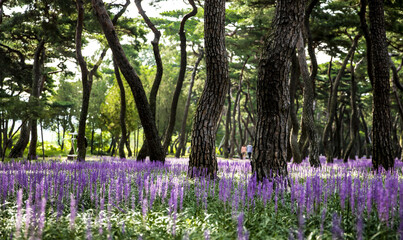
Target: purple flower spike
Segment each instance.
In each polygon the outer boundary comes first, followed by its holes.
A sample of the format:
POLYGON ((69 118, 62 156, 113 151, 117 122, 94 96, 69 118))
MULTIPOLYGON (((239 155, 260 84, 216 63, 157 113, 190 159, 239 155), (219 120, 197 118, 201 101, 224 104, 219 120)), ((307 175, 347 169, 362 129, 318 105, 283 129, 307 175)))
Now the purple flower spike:
POLYGON ((73 230, 75 226, 75 222, 77 211, 76 202, 73 194, 71 192, 70 199, 70 213, 71 211, 70 216, 70 229, 73 230))
POLYGON ((22 189, 19 189, 17 193, 17 212, 16 227, 16 231, 15 236, 17 240, 20 236, 21 227, 22 223, 22 189))

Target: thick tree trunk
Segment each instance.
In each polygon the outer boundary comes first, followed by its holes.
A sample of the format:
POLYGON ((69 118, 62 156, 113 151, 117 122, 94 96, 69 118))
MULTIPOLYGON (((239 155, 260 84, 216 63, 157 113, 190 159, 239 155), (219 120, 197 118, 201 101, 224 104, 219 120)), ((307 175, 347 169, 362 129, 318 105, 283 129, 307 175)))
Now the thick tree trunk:
POLYGON ((337 99, 338 87, 340 84, 341 79, 344 74, 345 69, 347 65, 348 61, 355 50, 359 39, 362 36, 356 35, 354 39, 351 47, 347 55, 343 61, 341 68, 338 73, 333 83, 331 94, 329 97, 328 115, 328 119, 323 132, 322 139, 325 150, 326 158, 329 163, 333 162, 332 140, 329 138, 331 134, 331 128, 336 114, 337 108, 337 99))
POLYGON ((294 54, 304 16, 304 12, 306 0, 297 0, 292 2, 283 0, 278 0, 276 7, 276 12, 273 24, 274 28, 270 38, 265 47, 259 65, 259 69, 257 89, 257 122, 252 165, 252 171, 257 177, 258 181, 275 176, 287 176, 287 151, 288 121, 290 97, 288 78, 292 55, 294 54))
POLYGON ((214 178, 217 174, 217 161, 215 153, 215 142, 217 125, 221 115, 229 85, 228 68, 228 62, 225 44, 225 0, 206 0, 204 11, 205 22, 204 26, 206 59, 206 83, 197 105, 192 131, 191 150, 189 161, 188 173, 192 178, 197 174, 193 171, 195 167, 200 171, 207 169, 206 174, 214 178))
POLYGON ((388 53, 384 17, 383 0, 370 0, 369 5, 370 34, 374 75, 373 88, 373 156, 372 160, 373 166, 376 170, 380 166, 382 166, 387 170, 394 167, 393 153, 391 139, 391 120, 389 96, 390 92, 389 73, 390 62, 388 53))
POLYGON ((165 136, 163 148, 164 148, 165 152, 170 144, 176 120, 176 115, 177 107, 180 95, 185 77, 187 63, 186 40, 186 35, 184 27, 187 20, 197 14, 197 8, 193 0, 189 0, 189 2, 193 8, 192 11, 184 16, 181 22, 179 31, 180 43, 181 54, 180 69, 178 78, 175 90, 173 96, 171 105, 169 122, 165 136))
POLYGON ((120 91, 120 116, 121 136, 119 146, 119 157, 122 158, 126 158, 125 152, 124 150, 126 142, 127 135, 126 122, 126 102, 125 89, 120 74, 119 67, 118 67, 116 59, 114 57, 113 62, 115 74, 120 91))
POLYGON ((153 116, 141 81, 131 65, 130 64, 123 50, 114 27, 105 8, 102 0, 92 0, 92 5, 99 22, 108 41, 110 47, 121 71, 129 85, 136 103, 141 122, 145 133, 150 151, 150 159, 165 162, 165 154, 163 150, 153 116))
MULTIPOLYGON (((35 52, 34 56, 33 71, 31 90, 31 95, 29 101, 30 104, 34 104, 39 102, 40 90, 41 68, 41 62, 43 62, 43 58, 42 61, 40 60, 41 54, 44 49, 45 40, 41 40, 36 49, 35 52)), ((38 135, 37 132, 37 120, 35 116, 30 120, 30 124, 31 138, 28 151, 28 155, 27 157, 29 160, 36 159, 37 154, 36 153, 38 135)), ((37 116, 37 113, 33 114, 37 116)))
MULTIPOLYGON (((151 29, 154 34, 154 38, 151 42, 153 49, 154 56, 156 63, 157 70, 152 87, 150 93, 149 100, 151 112, 155 120, 156 118, 156 101, 157 95, 162 78, 163 74, 163 67, 162 60, 160 55, 159 42, 161 35, 161 33, 154 25, 144 11, 141 4, 141 0, 135 0, 135 3, 140 14, 143 18, 148 27, 151 29)), ((138 153, 137 160, 144 160, 149 154, 148 143, 147 145, 147 138, 143 143, 142 147, 138 153)))
POLYGON ((175 157, 178 158, 180 157, 180 153, 183 152, 186 147, 186 124, 190 105, 191 101, 191 96, 194 83, 195 80, 198 67, 204 55, 204 50, 200 49, 192 74, 190 82, 188 94, 186 103, 183 117, 181 127, 181 131, 179 137, 179 147, 175 157))

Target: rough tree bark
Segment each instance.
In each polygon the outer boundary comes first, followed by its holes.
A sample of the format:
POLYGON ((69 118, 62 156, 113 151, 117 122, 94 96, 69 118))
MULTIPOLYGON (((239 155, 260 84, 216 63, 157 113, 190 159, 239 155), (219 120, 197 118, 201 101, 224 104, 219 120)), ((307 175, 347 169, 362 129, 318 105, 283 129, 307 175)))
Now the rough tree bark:
POLYGON ((205 0, 204 16, 205 24, 204 22, 206 65, 206 82, 202 94, 199 99, 196 111, 192 130, 191 151, 189 161, 188 174, 192 177, 197 176, 193 169, 195 168, 201 171, 207 170, 206 174, 211 177, 215 177, 217 173, 217 161, 215 153, 215 143, 217 124, 220 119, 227 92, 229 87, 228 66, 227 54, 225 44, 225 0, 205 0))
POLYGON ((180 42, 181 56, 180 65, 180 69, 175 90, 173 96, 171 105, 169 122, 165 136, 163 147, 165 152, 170 144, 175 124, 176 120, 176 115, 177 107, 180 95, 185 77, 187 63, 186 40, 185 25, 187 20, 197 14, 197 8, 193 0, 188 0, 192 7, 192 11, 184 16, 181 22, 179 32, 180 42))
POLYGON ((105 8, 102 0, 92 0, 92 5, 96 14, 96 16, 102 28, 111 49, 120 69, 131 89, 145 134, 150 151, 150 159, 158 161, 165 162, 165 157, 160 140, 153 116, 141 81, 128 60, 119 41, 116 31, 105 8))
MULTIPOLYGON (((162 78, 163 74, 163 66, 159 46, 159 42, 161 35, 161 33, 154 25, 146 14, 142 7, 141 2, 143 0, 135 0, 135 3, 140 14, 149 28, 151 29, 154 35, 154 39, 150 42, 152 46, 157 69, 153 84, 150 92, 149 99, 150 107, 153 118, 156 119, 156 103, 157 95, 162 78)), ((138 153, 137 160, 143 161, 149 154, 149 147, 146 138, 141 148, 138 153)))
POLYGON ((327 162, 332 163, 333 161, 333 154, 331 141, 329 138, 331 134, 331 128, 336 114, 337 106, 337 99, 338 87, 340 84, 341 79, 343 75, 348 62, 356 48, 358 41, 361 35, 357 34, 354 39, 352 45, 349 50, 335 79, 333 82, 331 93, 329 97, 328 115, 328 119, 323 132, 322 139, 325 150, 325 154, 327 159, 327 162))
POLYGON ((178 150, 175 155, 176 158, 179 158, 181 153, 182 153, 186 152, 184 151, 186 144, 186 125, 190 104, 191 100, 191 96, 194 83, 195 80, 198 67, 204 55, 204 50, 200 48, 199 52, 198 57, 194 66, 190 82, 190 84, 186 103, 183 117, 181 127, 181 131, 179 137, 179 145, 178 150))
POLYGON ((114 57, 113 62, 115 74, 120 91, 120 118, 121 132, 121 136, 119 144, 119 157, 122 158, 126 158, 125 151, 124 152, 127 137, 127 133, 126 122, 125 117, 126 119, 126 98, 125 89, 120 74, 119 67, 118 67, 116 59, 114 57))
POLYGON ((252 171, 256 176, 259 182, 268 177, 287 176, 287 146, 288 122, 290 98, 288 78, 291 62, 291 58, 294 53, 299 34, 304 17, 306 0, 298 0, 294 1, 278 0, 273 24, 274 28, 266 45, 259 64, 259 68, 257 88, 257 122, 252 163, 252 171))
POLYGON ((378 169, 381 165, 387 170, 394 167, 394 163, 391 136, 391 123, 390 104, 389 97, 390 93, 389 72, 390 65, 387 44, 384 17, 383 0, 370 0, 369 5, 370 33, 372 53, 374 80, 373 83, 373 156, 372 161, 374 169, 378 169))
MULTIPOLYGON (((42 39, 39 43, 35 51, 34 55, 33 72, 31 89, 31 95, 29 101, 30 104, 34 104, 39 101, 40 91, 41 68, 41 62, 43 62, 43 58, 41 61, 41 54, 44 49, 45 41, 42 39)), ((28 155, 27 157, 29 160, 36 159, 37 137, 38 139, 37 130, 37 120, 35 116, 33 116, 29 123, 31 135, 31 138, 28 151, 28 155)), ((36 113, 33 115, 37 115, 36 113)))
POLYGON ((231 129, 231 107, 232 103, 231 98, 231 86, 229 86, 227 96, 227 103, 228 101, 227 109, 225 126, 224 145, 223 143, 224 151, 224 158, 229 158, 230 156, 230 150, 229 150, 231 147, 230 141, 231 129))

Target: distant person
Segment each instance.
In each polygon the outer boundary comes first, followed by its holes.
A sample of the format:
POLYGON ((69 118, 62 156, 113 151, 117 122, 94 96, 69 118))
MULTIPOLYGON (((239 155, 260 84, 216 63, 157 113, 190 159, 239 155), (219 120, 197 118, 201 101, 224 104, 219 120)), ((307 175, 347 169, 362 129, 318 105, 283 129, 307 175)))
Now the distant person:
POLYGON ((244 159, 245 156, 246 158, 247 149, 245 145, 244 144, 241 148, 241 157, 239 158, 244 159))
POLYGON ((247 145, 246 149, 247 148, 248 159, 250 160, 251 158, 252 153, 253 149, 252 145, 248 144, 250 145, 247 145))

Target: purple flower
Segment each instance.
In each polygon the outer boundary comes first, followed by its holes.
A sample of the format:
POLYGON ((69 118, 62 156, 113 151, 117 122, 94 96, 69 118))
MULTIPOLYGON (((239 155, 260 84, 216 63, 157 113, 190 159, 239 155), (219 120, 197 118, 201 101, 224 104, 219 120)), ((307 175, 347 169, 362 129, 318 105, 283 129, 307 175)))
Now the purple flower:
POLYGON ((337 240, 344 239, 344 233, 341 224, 341 217, 339 217, 337 213, 334 213, 332 219, 332 239, 337 240))
POLYGON ((22 193, 23 195, 22 189, 19 189, 17 193, 17 212, 16 227, 16 231, 15 236, 17 240, 20 236, 21 227, 22 223, 22 193))
POLYGON ((244 218, 244 214, 245 213, 241 212, 238 217, 238 230, 237 228, 238 236, 238 240, 248 240, 249 235, 247 231, 245 230, 244 232, 244 224, 243 226, 244 218))
POLYGON ((70 197, 70 229, 73 230, 75 226, 75 221, 77 212, 77 208, 75 199, 73 194, 71 192, 70 197))
POLYGON ((29 235, 31 219, 32 213, 31 202, 30 197, 31 199, 31 194, 28 199, 27 201, 26 199, 26 210, 25 233, 25 239, 27 239, 29 235))

